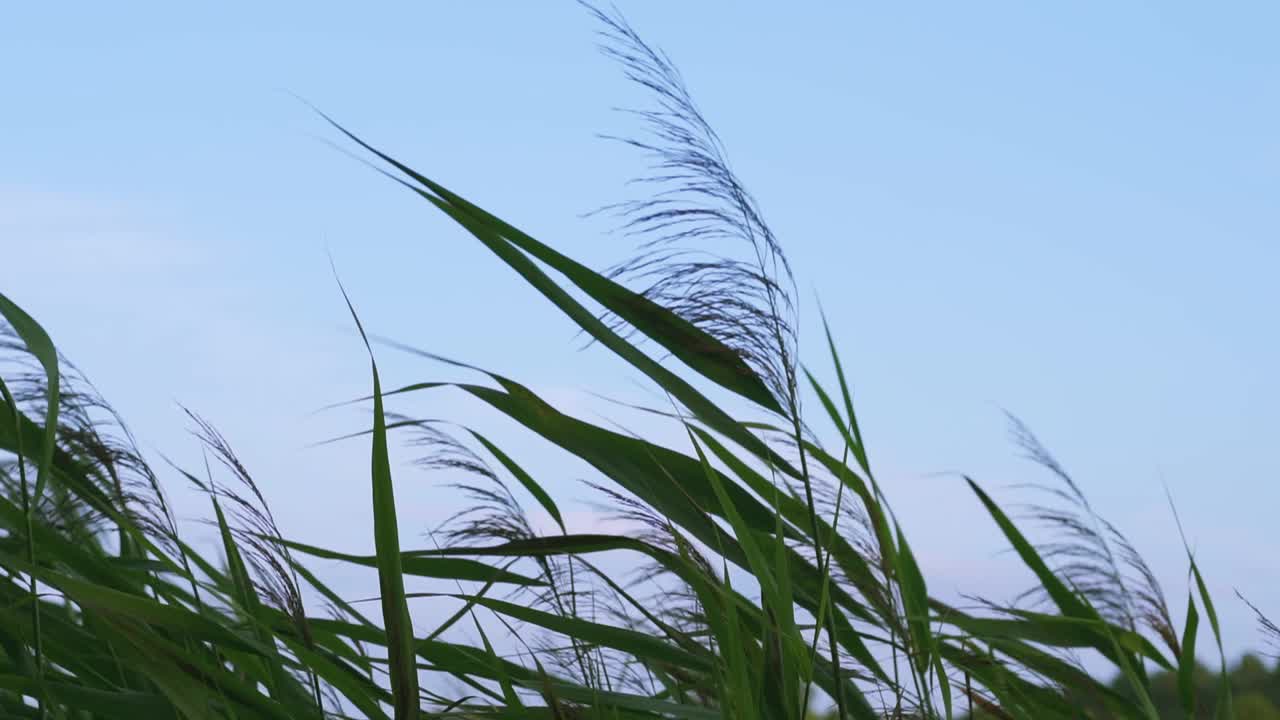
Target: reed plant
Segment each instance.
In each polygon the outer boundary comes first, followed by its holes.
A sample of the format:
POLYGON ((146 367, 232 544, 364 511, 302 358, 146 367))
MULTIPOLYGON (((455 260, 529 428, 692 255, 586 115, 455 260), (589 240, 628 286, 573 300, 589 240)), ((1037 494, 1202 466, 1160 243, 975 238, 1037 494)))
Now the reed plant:
POLYGON ((933 594, 863 441, 850 384, 832 333, 813 339, 818 364, 802 364, 795 286, 785 253, 669 58, 646 43, 617 15, 592 10, 601 26, 603 48, 653 100, 637 112, 646 132, 625 140, 649 159, 648 197, 606 208, 639 246, 628 260, 602 272, 585 266, 330 120, 336 139, 492 253, 510 281, 526 283, 573 322, 599 351, 611 352, 652 385, 664 402, 645 409, 681 429, 680 443, 665 443, 574 416, 519 381, 519 367, 485 369, 365 337, 369 363, 371 426, 344 442, 369 451, 367 485, 374 519, 372 556, 300 543, 276 522, 257 483, 216 428, 193 411, 187 416, 209 459, 203 467, 155 466, 139 451, 127 427, 31 316, 0 294, 5 365, 0 373, 0 715, 17 718, 272 718, 462 718, 803 720, 819 709, 840 718, 1160 718, 1152 699, 1152 674, 1176 678, 1181 717, 1235 718, 1218 614, 1195 558, 1188 552, 1187 614, 1174 619, 1154 575, 1122 533, 1097 515, 1074 480, 1025 427, 1014 423, 1019 446, 1047 471, 1042 504, 1015 519, 973 478, 974 522, 992 522, 1037 583, 1018 603, 947 604, 933 594), (477 430, 393 411, 407 398, 453 388, 595 470, 594 486, 620 518, 617 532, 574 533, 563 522, 560 502, 523 463, 521 442, 497 443, 477 430), (399 527, 412 520, 412 508, 398 506, 388 447, 396 433, 408 433, 426 465, 448 473, 470 506, 421 546, 402 547, 399 527), (374 355, 399 347, 466 373, 473 380, 383 387, 374 355), (167 499, 172 482, 203 492, 222 548, 212 556, 189 545, 167 499), (330 587, 313 567, 317 559, 377 570, 376 604, 363 606, 330 587), (643 572, 620 577, 599 560, 621 556, 643 572), (537 530, 522 506, 534 506, 557 524, 551 532, 537 530), (430 578, 434 593, 408 593, 405 578, 430 578), (425 596, 448 612, 411 612, 425 596), (1198 655, 1219 658, 1207 680, 1198 655))

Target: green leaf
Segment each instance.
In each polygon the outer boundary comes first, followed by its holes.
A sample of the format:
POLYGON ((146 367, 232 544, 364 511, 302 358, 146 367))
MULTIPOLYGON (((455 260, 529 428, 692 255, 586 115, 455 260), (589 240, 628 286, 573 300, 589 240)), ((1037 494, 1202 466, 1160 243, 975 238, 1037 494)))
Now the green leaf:
POLYGON ((34 696, 41 695, 53 697, 66 708, 90 712, 96 717, 128 719, 133 718, 177 719, 173 706, 163 695, 115 689, 106 690, 83 686, 77 683, 52 681, 41 683, 31 678, 10 674, 0 673, 0 689, 7 690, 34 696))
MULTIPOLYGON (((523 586, 546 586, 545 581, 472 560, 456 558, 427 557, 415 552, 401 552, 401 572, 406 575, 431 578, 483 582, 495 582, 523 586)), ((378 567, 378 556, 347 554, 285 539, 268 539, 288 548, 315 557, 339 561, 367 567, 378 567)))
POLYGON ((614 648, 631 654, 638 658, 668 663, 694 671, 703 672, 711 668, 707 658, 698 656, 642 632, 588 621, 574 616, 564 616, 543 611, 527 606, 486 597, 470 595, 452 595, 457 598, 519 620, 557 632, 584 642, 614 648))
POLYGON ((1234 718, 1233 699, 1227 661, 1223 646, 1221 632, 1217 614, 1213 604, 1212 599, 1197 563, 1191 557, 1190 566, 1206 614, 1209 619, 1219 653, 1221 666, 1220 677, 1220 685, 1218 693, 1218 701, 1215 711, 1215 718, 1226 720, 1234 718))
POLYGON ((1161 720, 1159 715, 1150 696, 1149 688, 1140 669, 1134 667, 1130 660, 1130 656, 1108 632, 1108 634, 1113 643, 1114 656, 1129 687, 1138 700, 1139 705, 1147 720, 1161 720))
POLYGON ((670 310, 565 256, 373 147, 321 112, 322 117, 350 139, 396 169, 408 179, 401 182, 417 192, 477 237, 593 337, 663 385, 676 387, 672 394, 693 396, 696 392, 676 376, 650 360, 593 314, 573 300, 527 261, 521 262, 511 251, 517 249, 547 264, 619 318, 648 336, 691 368, 716 383, 775 412, 781 413, 782 409, 763 382, 737 352, 670 310))
POLYGON ((1066 617, 1092 621, 1100 619, 1095 610, 1086 603, 1057 577, 1040 556, 1033 546, 1022 534, 1008 517, 974 481, 966 477, 966 481, 989 512, 1024 563, 1032 570, 1050 597, 1066 617))
POLYGON ((518 695, 501 659, 497 655, 481 625, 473 614, 472 619, 475 627, 482 641, 484 650, 496 677, 503 692, 504 700, 508 707, 519 709, 524 707, 518 695))
MULTIPOLYGON (((853 439, 850 447, 864 472, 871 478, 872 476, 869 462, 856 417, 852 400, 852 396, 834 340, 832 336, 825 312, 820 307, 820 312, 825 336, 836 373, 848 419, 848 425, 852 433, 853 439)), ((838 423, 839 427, 844 428, 844 423, 838 423)))
POLYGON ((0 292, 0 313, 9 323, 30 352, 45 370, 46 378, 47 404, 42 452, 38 466, 38 475, 32 501, 38 504, 52 469, 54 447, 60 401, 59 384, 60 377, 58 356, 54 344, 43 328, 23 310, 0 292))
POLYGON ((907 623, 914 648, 913 658, 917 672, 922 675, 930 665, 933 643, 928 612, 928 597, 924 578, 902 531, 900 526, 897 532, 897 566, 899 586, 903 600, 907 623))
POLYGON ((161 604, 149 598, 133 595, 31 565, 22 559, 7 553, 0 552, 0 559, 5 567, 33 575, 41 582, 58 589, 84 608, 128 618, 154 626, 187 633, 194 637, 215 642, 222 646, 257 655, 265 654, 263 648, 240 637, 218 622, 179 606, 161 604))
POLYGON ((419 684, 413 647, 414 639, 411 620, 405 596, 397 517, 387 441, 386 422, 378 370, 368 338, 349 298, 343 288, 342 294, 369 354, 373 379, 373 413, 374 417, 371 462, 375 549, 384 623, 386 635, 395 720, 415 720, 419 715, 419 684))
POLYGON ((520 466, 496 445, 474 430, 468 429, 469 433, 479 442, 497 459, 538 502, 558 524, 562 532, 567 532, 559 509, 548 493, 520 466))
POLYGON ((1195 650, 1199 621, 1199 616, 1193 596, 1189 592, 1188 597, 1187 611, 1182 638, 1182 644, 1178 670, 1178 682, 1179 696, 1187 718, 1194 718, 1196 706, 1195 678, 1196 662, 1195 650))

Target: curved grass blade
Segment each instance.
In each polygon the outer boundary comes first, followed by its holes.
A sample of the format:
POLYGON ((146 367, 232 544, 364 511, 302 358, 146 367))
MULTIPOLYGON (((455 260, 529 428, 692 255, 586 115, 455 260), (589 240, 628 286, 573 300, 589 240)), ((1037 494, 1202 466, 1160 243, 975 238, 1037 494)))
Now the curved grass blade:
POLYGON ((550 496, 532 476, 513 460, 500 448, 478 432, 469 428, 466 430, 497 459, 538 502, 555 521, 563 533, 567 532, 564 522, 558 507, 550 496))
MULTIPOLYGON (((503 242, 538 259, 562 274, 596 301, 658 343, 691 368, 720 385, 777 413, 783 410, 763 382, 733 349, 670 310, 565 256, 372 146, 323 113, 318 114, 352 141, 390 165, 419 187, 411 186, 478 237, 514 269, 526 274, 511 261, 509 255, 497 251, 490 242, 503 242)), ((635 349, 592 314, 579 312, 581 306, 538 286, 549 298, 595 338, 617 352, 622 345, 635 349)), ((628 361, 632 352, 620 352, 628 361)))
POLYGON ((53 455, 59 408, 59 360, 55 346, 45 330, 21 308, 0 292, 0 315, 6 319, 30 352, 42 366, 46 374, 46 412, 44 434, 45 440, 38 466, 38 473, 32 501, 38 504, 52 469, 53 455))
MULTIPOLYGON (((401 552, 401 568, 404 575, 441 579, 483 582, 494 582, 531 587, 547 585, 542 580, 468 559, 427 557, 415 552, 401 552)), ((277 543, 296 551, 316 557, 344 562, 367 567, 378 567, 378 556, 365 556, 342 553, 286 539, 272 539, 277 543)))

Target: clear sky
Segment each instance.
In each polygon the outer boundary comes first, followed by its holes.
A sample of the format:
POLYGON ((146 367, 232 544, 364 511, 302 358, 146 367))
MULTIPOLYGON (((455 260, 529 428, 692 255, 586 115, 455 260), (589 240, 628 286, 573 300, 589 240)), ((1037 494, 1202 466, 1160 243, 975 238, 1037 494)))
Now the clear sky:
MULTIPOLYGON (((1155 566, 1181 616, 1186 562, 1163 491, 1168 486, 1217 596, 1231 649, 1255 642, 1253 620, 1232 589, 1280 615, 1276 570, 1280 413, 1280 338, 1276 331, 1280 169, 1280 7, 1273 3, 622 3, 637 30, 673 56, 793 261, 801 289, 803 358, 825 373, 815 298, 825 306, 855 383, 873 459, 937 591, 1011 595, 1026 580, 954 473, 962 470, 993 488, 1044 478, 1008 442, 1002 408, 1022 416, 1155 566)), ((368 368, 330 272, 328 252, 372 330, 510 374, 588 413, 607 412, 577 390, 644 399, 634 373, 596 349, 580 352, 572 328, 484 250, 413 197, 325 145, 335 137, 293 94, 306 98, 383 147, 557 247, 600 267, 627 255, 629 244, 583 213, 624 196, 623 181, 641 171, 641 159, 594 136, 635 129, 611 108, 640 100, 594 47, 592 22, 574 3, 16 3, 0 12, 0 288, 35 315, 126 417, 146 448, 188 463, 200 457, 175 402, 193 407, 222 429, 263 484, 288 535, 357 552, 370 546, 366 445, 307 446, 366 422, 359 410, 312 414, 313 409, 367 392, 368 368)), ((407 543, 458 506, 434 480, 400 465, 399 489, 407 543)), ((525 448, 581 527, 593 522, 580 469, 535 446, 525 448)), ((383 350, 388 385, 441 377, 441 368, 383 350)), ((494 422, 456 397, 441 395, 408 409, 422 414, 494 422)), ((190 517, 204 507, 174 487, 190 517)))

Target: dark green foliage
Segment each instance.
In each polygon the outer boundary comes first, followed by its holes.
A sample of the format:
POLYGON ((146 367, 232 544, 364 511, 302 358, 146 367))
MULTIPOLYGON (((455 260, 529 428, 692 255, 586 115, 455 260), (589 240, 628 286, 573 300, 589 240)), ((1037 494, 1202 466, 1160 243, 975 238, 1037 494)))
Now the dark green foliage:
MULTIPOLYGON (((1269 667, 1264 660, 1255 655, 1245 655, 1229 672, 1230 683, 1234 693, 1235 717, 1239 720, 1280 720, 1280 662, 1269 667)), ((1167 671, 1152 675, 1150 682, 1150 694, 1160 718, 1171 720, 1187 717, 1178 687, 1178 676, 1167 671)), ((1198 709, 1193 716, 1198 720, 1212 720, 1218 703, 1219 679, 1217 673, 1197 663, 1192 673, 1196 694, 1200 701, 1198 709)), ((1089 707, 1090 715, 1100 720, 1116 717, 1096 702, 1089 707)), ((1131 696, 1122 679, 1118 679, 1111 684, 1117 692, 1131 696)), ((974 712, 973 718, 992 718, 989 714, 974 712)))

